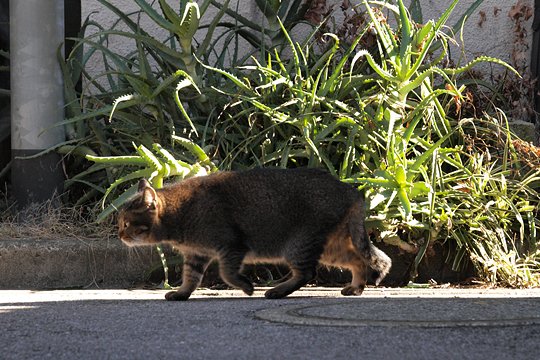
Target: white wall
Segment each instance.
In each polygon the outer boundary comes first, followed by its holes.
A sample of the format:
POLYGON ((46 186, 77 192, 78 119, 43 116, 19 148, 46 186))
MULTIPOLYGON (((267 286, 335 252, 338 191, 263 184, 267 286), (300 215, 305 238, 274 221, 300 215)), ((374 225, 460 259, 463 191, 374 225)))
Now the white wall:
MULTIPOLYGON (((524 63, 529 64, 532 41, 532 15, 534 11, 534 0, 485 0, 471 16, 467 22, 463 32, 464 46, 468 59, 482 55, 494 56, 519 67, 524 63), (530 18, 526 21, 522 16, 520 21, 521 31, 517 32, 515 23, 510 16, 516 14, 515 9, 520 9, 517 14, 531 14, 530 18), (518 36, 525 35, 520 44, 518 36), (514 59, 520 60, 518 64, 514 64, 514 59)), ((449 1, 445 0, 421 0, 425 10, 424 19, 431 17, 436 17, 444 11, 449 1)), ((475 0, 461 0, 455 10, 448 23, 453 25, 465 10, 472 4, 475 0)))
MULTIPOLYGON (((532 41, 532 17, 525 21, 521 21, 521 35, 525 36, 519 43, 514 24, 509 15, 514 7, 519 5, 521 9, 529 9, 532 13, 534 6, 533 0, 485 0, 482 4, 469 19, 464 30, 465 50, 469 60, 476 56, 485 55, 497 57, 520 67, 523 63, 528 64, 530 57, 530 45, 532 41), (520 60, 521 64, 515 64, 515 58, 520 60)), ((115 20, 115 15, 94 0, 82 0, 82 7, 83 18, 92 13, 91 18, 106 27, 111 25, 115 20)), ((432 18, 437 19, 449 4, 450 0, 421 0, 425 20, 432 18)), ((243 15, 260 22, 261 18, 253 1, 245 0, 232 0, 230 7, 236 7, 236 2, 240 1, 239 9, 243 15)), ((449 21, 448 25, 453 25, 459 17, 475 0, 461 0, 449 21)), ((131 0, 111 0, 111 2, 125 12, 138 10, 138 6, 131 0)), ((133 44, 125 41, 109 44, 120 51, 127 51, 132 48, 133 44)), ((336 10, 336 17, 340 18, 339 9, 342 0, 328 0, 327 5, 333 5, 336 10)), ((145 30, 150 30, 154 27, 151 20, 147 19, 143 22, 145 30)), ((202 20, 209 22, 212 16, 210 11, 202 20)), ((171 6, 178 6, 178 1, 171 1, 171 6)), ((168 34, 160 34, 155 35, 165 38, 168 34)), ((352 4, 361 2, 358 0, 350 0, 352 4)), ((457 57, 459 49, 454 49, 454 53, 457 57)))
MULTIPOLYGON (((109 29, 118 19, 116 14, 95 0, 81 0, 81 12, 83 21, 88 17, 93 21, 99 24, 105 29, 109 29)), ((258 13, 256 5, 253 1, 239 0, 231 0, 229 7, 238 11, 244 16, 256 22, 261 23, 263 16, 258 13)), ((112 49, 121 54, 126 54, 135 49, 135 42, 124 37, 110 36, 109 39, 108 48, 112 49)), ((152 19, 144 16, 143 14, 140 22, 143 29, 150 34, 158 39, 164 41, 171 35, 154 23, 152 19)), ((132 0, 109 0, 109 2, 126 14, 133 13, 141 8, 132 0)), ((87 64, 87 69, 90 74, 101 74, 104 68, 100 54, 96 53, 87 64)), ((211 5, 201 19, 201 24, 207 24, 211 22, 218 10, 211 5)), ((178 9, 179 0, 167 0, 172 8, 178 9)), ((204 38, 204 31, 199 31, 196 35, 196 39, 201 42, 204 38)), ((96 27, 91 26, 86 34, 86 36, 96 31, 96 27)), ((114 29, 127 30, 125 26, 118 26, 114 29)), ((155 8, 161 13, 156 0, 155 8)), ((145 0, 150 4, 153 0, 145 0)), ((203 1, 197 0, 200 5, 203 1)), ((132 20, 137 20, 133 16, 132 20)))

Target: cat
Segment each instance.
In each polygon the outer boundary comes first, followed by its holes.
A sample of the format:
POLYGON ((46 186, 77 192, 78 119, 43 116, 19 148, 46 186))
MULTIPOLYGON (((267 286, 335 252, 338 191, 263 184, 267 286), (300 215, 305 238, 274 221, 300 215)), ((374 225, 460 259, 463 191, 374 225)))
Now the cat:
POLYGON ((285 297, 305 285, 315 277, 318 263, 349 269, 352 273, 352 283, 341 290, 342 295, 360 295, 364 289, 369 273, 377 286, 391 268, 391 259, 369 241, 364 225, 365 212, 363 198, 360 192, 323 171, 305 168, 291 169, 276 169, 264 168, 245 171, 224 171, 200 177, 194 177, 156 190, 143 178, 139 183, 137 195, 120 210, 118 218, 119 238, 129 246, 148 245, 165 243, 180 251, 184 257, 182 283, 178 290, 169 292, 164 296, 168 300, 187 300, 200 283, 208 264, 215 259, 219 262, 219 274, 226 283, 252 296, 254 289, 252 283, 241 272, 243 263, 286 263, 293 273, 290 278, 265 292, 265 297, 272 299, 285 297))

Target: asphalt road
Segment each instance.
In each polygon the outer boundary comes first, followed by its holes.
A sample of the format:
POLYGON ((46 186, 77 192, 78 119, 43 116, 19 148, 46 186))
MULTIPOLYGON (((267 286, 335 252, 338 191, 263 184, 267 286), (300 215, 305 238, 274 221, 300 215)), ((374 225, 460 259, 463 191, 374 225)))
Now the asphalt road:
POLYGON ((307 288, 281 300, 265 300, 260 290, 251 298, 237 291, 198 290, 188 302, 168 302, 163 299, 164 291, 122 290, 0 291, 0 359, 248 359, 538 359, 540 352, 540 289, 531 290, 367 289, 363 296, 353 298, 339 296, 339 289, 307 288))

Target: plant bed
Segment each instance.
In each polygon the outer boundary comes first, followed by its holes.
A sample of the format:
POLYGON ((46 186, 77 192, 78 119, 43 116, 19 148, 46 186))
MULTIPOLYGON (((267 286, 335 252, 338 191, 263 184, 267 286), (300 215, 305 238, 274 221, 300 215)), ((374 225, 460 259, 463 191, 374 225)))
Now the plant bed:
MULTIPOLYGON (((256 167, 317 167, 364 192, 368 207, 367 224, 379 243, 385 243, 394 259, 394 271, 388 281, 403 285, 403 278, 420 281, 468 278, 472 271, 483 281, 508 286, 523 287, 540 285, 540 252, 538 245, 540 171, 537 148, 520 140, 510 129, 505 113, 498 109, 496 87, 473 76, 474 66, 486 62, 501 69, 507 78, 520 82, 519 73, 506 62, 484 55, 466 62, 451 59, 450 48, 465 21, 481 2, 475 1, 454 25, 446 25, 458 1, 452 1, 438 19, 420 22, 419 2, 407 9, 401 0, 385 2, 365 1, 349 8, 354 16, 346 18, 345 33, 329 28, 329 22, 318 23, 304 40, 295 38, 292 31, 307 15, 300 1, 257 1, 267 29, 246 19, 225 6, 209 0, 202 9, 193 1, 180 1, 181 9, 174 9, 161 0, 154 9, 147 0, 136 0, 140 12, 128 15, 105 0, 99 2, 119 17, 111 29, 100 29, 80 38, 64 65, 66 84, 68 142, 57 147, 71 167, 77 170, 65 184, 85 191, 76 201, 100 201, 104 205, 103 220, 125 202, 136 189, 135 180, 145 176, 158 188, 168 178, 177 180, 218 170, 245 169, 256 167), (141 27, 137 16, 145 14, 170 36, 157 40, 141 27), (137 48, 127 54, 119 54, 106 46, 115 36, 135 43, 137 48), (105 72, 96 75, 85 72, 86 61, 98 53, 104 60, 105 72), (219 13, 204 26, 199 24, 208 6, 214 6, 219 13), (253 52, 241 55, 237 50, 245 41, 253 46, 253 52), (85 88, 79 93, 74 85, 81 75, 85 88)), ((88 19, 83 32, 97 25, 88 19)))

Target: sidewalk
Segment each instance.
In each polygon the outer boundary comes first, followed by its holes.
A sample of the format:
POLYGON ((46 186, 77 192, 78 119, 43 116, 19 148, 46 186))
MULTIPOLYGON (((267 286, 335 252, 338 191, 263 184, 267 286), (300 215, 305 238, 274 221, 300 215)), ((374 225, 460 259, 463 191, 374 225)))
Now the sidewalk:
POLYGON ((540 352, 540 289, 526 290, 492 289, 455 289, 449 288, 419 289, 368 288, 361 297, 342 297, 338 288, 304 288, 283 300, 266 300, 263 296, 264 288, 258 288, 253 297, 249 297, 236 290, 197 290, 188 302, 168 302, 163 299, 165 291, 136 290, 62 290, 50 291, 8 290, 0 291, 0 359, 33 359, 50 357, 56 359, 146 359, 150 358, 207 359, 511 359, 537 359, 540 352))
POLYGON ((117 288, 126 288, 144 280, 146 273, 152 265, 159 264, 159 257, 154 247, 140 248, 129 248, 116 238, 108 240, 104 239, 84 239, 70 238, 48 239, 0 239, 0 289, 46 289, 100 287, 117 288))

